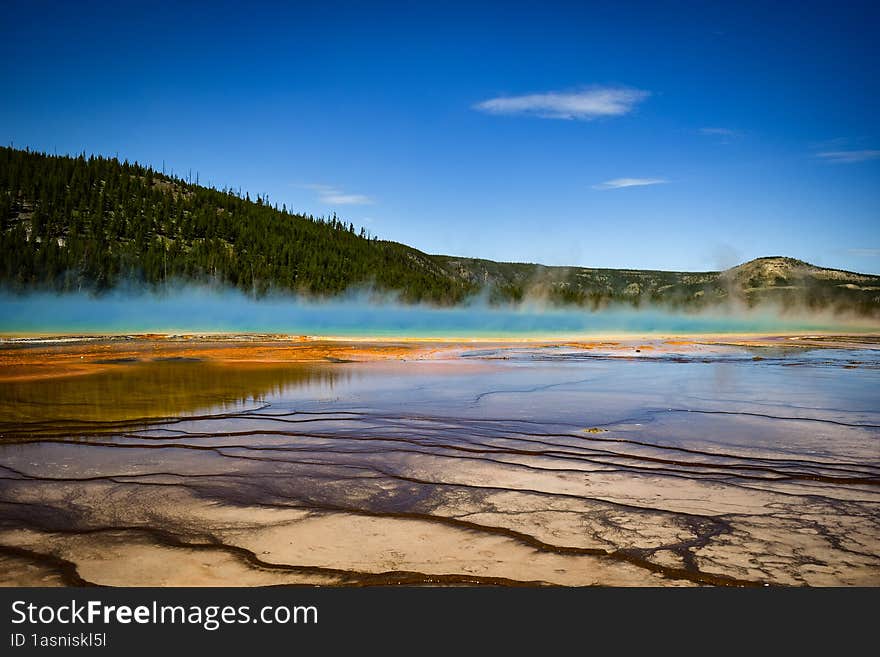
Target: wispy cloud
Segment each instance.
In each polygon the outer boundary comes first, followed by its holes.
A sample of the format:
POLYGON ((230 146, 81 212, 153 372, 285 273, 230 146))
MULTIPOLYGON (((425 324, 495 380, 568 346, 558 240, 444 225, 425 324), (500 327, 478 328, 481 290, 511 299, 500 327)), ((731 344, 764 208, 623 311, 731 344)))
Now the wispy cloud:
POLYGON ((319 200, 323 203, 331 205, 369 205, 374 203, 374 200, 368 196, 361 194, 354 194, 345 192, 333 186, 322 184, 305 184, 301 187, 312 190, 317 193, 319 200))
POLYGON ((668 180, 660 178, 617 178, 593 185, 593 189, 602 190, 618 189, 623 188, 640 186, 644 186, 669 183, 668 180))
POLYGON ((880 257, 880 248, 850 248, 852 249, 847 249, 847 253, 855 256, 868 257, 880 257))
POLYGON ((826 151, 817 153, 816 156, 832 163, 857 163, 880 158, 880 150, 838 150, 834 151, 826 151))
POLYGON ((734 129, 722 127, 702 127, 697 131, 702 135, 727 138, 734 138, 743 135, 740 131, 734 129))
POLYGON ((566 119, 591 120, 603 117, 618 116, 631 112, 635 106, 650 95, 649 91, 619 87, 593 87, 585 89, 565 92, 557 91, 535 94, 491 98, 473 106, 476 110, 491 114, 508 115, 527 115, 553 119, 566 119))

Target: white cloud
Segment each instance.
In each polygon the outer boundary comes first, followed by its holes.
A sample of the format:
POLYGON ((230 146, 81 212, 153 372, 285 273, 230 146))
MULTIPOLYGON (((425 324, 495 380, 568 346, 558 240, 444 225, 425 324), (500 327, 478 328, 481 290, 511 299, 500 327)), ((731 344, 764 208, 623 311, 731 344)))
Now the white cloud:
POLYGON ((871 147, 874 138, 869 135, 860 135, 856 136, 842 137, 831 138, 813 142, 809 144, 809 148, 814 151, 838 151, 857 150, 871 147))
POLYGON ((628 187, 643 186, 668 183, 668 180, 659 178, 617 178, 593 185, 593 189, 602 190, 618 189, 628 187))
POLYGON ((836 163, 856 163, 880 158, 880 150, 840 150, 836 151, 827 151, 817 153, 817 157, 824 159, 829 162, 836 163))
POLYGON ((535 116, 542 118, 591 120, 602 117, 623 115, 632 111, 636 105, 651 94, 647 91, 617 87, 593 87, 584 90, 565 92, 550 91, 546 93, 492 98, 473 105, 474 109, 491 114, 521 114, 535 116))
POLYGON ((358 205, 371 204, 372 200, 368 196, 357 194, 330 193, 321 195, 321 200, 327 203, 342 205, 358 205))
POLYGON ((880 248, 852 248, 847 250, 848 253, 852 255, 866 257, 880 257, 880 248))
POLYGON ((720 127, 704 127, 699 129, 699 132, 704 135, 723 137, 736 137, 740 135, 739 131, 733 129, 720 127))
POLYGON ((306 184, 301 186, 316 192, 320 201, 330 205, 368 205, 374 203, 373 199, 366 195, 347 193, 333 186, 322 184, 306 184))

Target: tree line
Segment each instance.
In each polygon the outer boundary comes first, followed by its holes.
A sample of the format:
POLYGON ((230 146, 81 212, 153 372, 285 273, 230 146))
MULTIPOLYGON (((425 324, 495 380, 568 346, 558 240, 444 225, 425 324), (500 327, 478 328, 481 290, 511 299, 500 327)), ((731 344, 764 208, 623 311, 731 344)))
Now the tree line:
POLYGON ((130 281, 157 287, 175 281, 213 282, 233 286, 258 297, 275 290, 314 295, 335 295, 358 285, 399 293, 403 301, 454 304, 475 291, 470 283, 455 280, 423 254, 404 245, 375 238, 333 214, 325 218, 301 214, 268 203, 268 198, 197 185, 139 164, 100 156, 55 156, 7 147, 0 149, 0 281, 15 289, 91 290, 102 291, 130 281))

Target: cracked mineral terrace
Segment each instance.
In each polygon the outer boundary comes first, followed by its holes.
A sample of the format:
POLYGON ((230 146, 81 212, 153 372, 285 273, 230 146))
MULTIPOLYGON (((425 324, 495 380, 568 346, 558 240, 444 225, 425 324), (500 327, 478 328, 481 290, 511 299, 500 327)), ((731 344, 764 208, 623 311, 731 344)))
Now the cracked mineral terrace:
POLYGON ((539 342, 339 341, 279 336, 138 336, 5 340, 0 345, 0 582, 7 585, 484 585, 649 586, 880 585, 880 343, 864 335, 614 340, 571 343, 539 342))

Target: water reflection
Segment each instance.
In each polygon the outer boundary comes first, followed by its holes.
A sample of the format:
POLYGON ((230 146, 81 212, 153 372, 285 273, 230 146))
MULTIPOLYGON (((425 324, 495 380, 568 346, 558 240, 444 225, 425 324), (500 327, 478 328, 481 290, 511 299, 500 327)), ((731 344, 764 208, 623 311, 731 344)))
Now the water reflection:
POLYGON ((190 361, 115 362, 106 369, 85 375, 0 383, 0 422, 12 423, 67 420, 97 422, 166 417, 237 410, 258 404, 269 397, 280 396, 297 387, 308 386, 331 391, 338 378, 349 379, 352 371, 341 372, 331 367, 312 364, 268 363, 226 363, 190 361))

